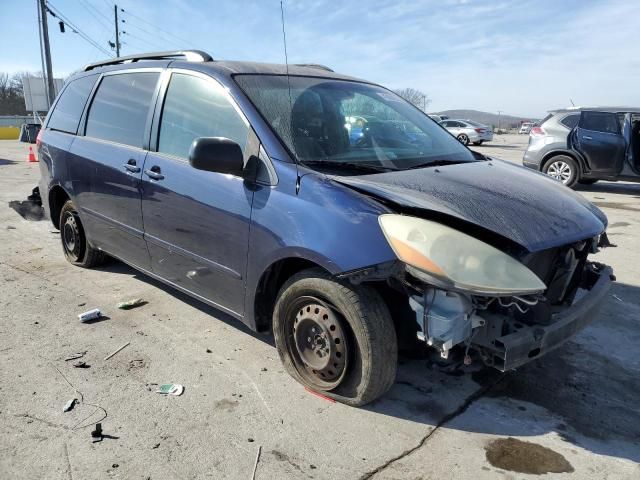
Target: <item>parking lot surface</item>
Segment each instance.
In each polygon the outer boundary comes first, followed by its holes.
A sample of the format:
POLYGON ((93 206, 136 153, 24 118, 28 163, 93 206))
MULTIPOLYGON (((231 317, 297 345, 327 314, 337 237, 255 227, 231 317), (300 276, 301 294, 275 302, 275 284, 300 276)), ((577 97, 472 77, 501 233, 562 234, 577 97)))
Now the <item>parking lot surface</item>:
MULTIPOLYGON (((384 398, 362 409, 352 408, 311 395, 283 371, 271 336, 251 333, 238 322, 115 261, 93 271, 74 267, 65 261, 57 232, 48 220, 38 220, 12 201, 25 201, 39 178, 38 163, 26 163, 28 145, 4 140, 0 144, 0 478, 96 479, 101 478, 152 479, 251 478, 259 450, 255 479, 315 478, 320 479, 538 478, 615 479, 640 479, 640 270, 640 184, 601 182, 578 190, 609 216, 609 239, 618 246, 599 253, 595 258, 612 266, 618 278, 596 322, 559 350, 514 372, 503 374, 476 368, 460 376, 432 371, 424 360, 402 359, 396 384, 384 398), (174 397, 157 394, 158 384, 174 382, 186 386, 183 395, 174 397), (106 316, 93 323, 79 323, 77 314, 98 307, 106 316), (118 302, 138 297, 148 303, 132 310, 117 309, 118 302), (86 352, 82 359, 90 368, 75 368, 66 358, 77 352, 86 352), (106 438, 95 443, 90 432, 100 420, 106 438), (63 406, 74 397, 81 402, 64 414, 63 406), (106 361, 107 356, 128 342, 126 347, 106 361)), ((519 164, 528 136, 500 135, 492 143, 473 149, 519 164)))

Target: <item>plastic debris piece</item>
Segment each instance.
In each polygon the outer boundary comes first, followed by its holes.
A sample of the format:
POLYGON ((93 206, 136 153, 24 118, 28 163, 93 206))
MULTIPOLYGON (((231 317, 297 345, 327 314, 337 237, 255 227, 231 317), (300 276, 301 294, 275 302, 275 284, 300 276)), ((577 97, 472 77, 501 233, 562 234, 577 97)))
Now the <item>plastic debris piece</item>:
POLYGON ((127 342, 106 357, 105 356, 104 361, 108 360, 130 344, 130 342, 127 342))
POLYGON ((184 386, 179 384, 161 384, 156 392, 161 394, 168 395, 178 396, 182 394, 184 390, 184 386))
POLYGON ((63 409, 63 412, 67 412, 72 410, 74 407, 77 401, 77 399, 75 398, 70 399, 65 405, 63 409))
POLYGON ((85 361, 78 361, 73 364, 73 367, 78 368, 90 368, 90 364, 89 366, 85 361))
POLYGON ((91 437, 97 439, 93 441, 95 442, 93 443, 102 441, 103 437, 102 428, 101 423, 97 423, 94 430, 91 433, 91 437))
POLYGON ((133 299, 126 301, 118 303, 117 306, 120 309, 127 310, 135 308, 139 306, 141 306, 147 303, 143 299, 139 298, 135 299, 133 299))
POLYGON ((100 310, 96 308, 85 312, 78 315, 79 320, 83 323, 84 323, 100 318, 102 315, 100 310))
POLYGON ((304 387, 305 389, 306 390, 313 395, 330 402, 333 403, 337 402, 335 400, 311 389, 307 387, 304 387))
POLYGON ((87 352, 88 351, 83 351, 85 352, 80 352, 74 353, 64 359, 66 361, 70 361, 78 359, 83 357, 87 352))

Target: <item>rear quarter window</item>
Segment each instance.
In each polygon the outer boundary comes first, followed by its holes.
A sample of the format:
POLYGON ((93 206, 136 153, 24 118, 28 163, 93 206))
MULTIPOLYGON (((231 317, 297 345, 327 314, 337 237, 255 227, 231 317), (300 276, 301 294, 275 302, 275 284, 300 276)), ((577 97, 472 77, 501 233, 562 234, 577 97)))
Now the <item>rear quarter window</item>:
POLYGON ((88 98, 97 78, 97 74, 72 80, 63 91, 52 112, 46 127, 52 129, 69 133, 76 134, 81 116, 88 98))
POLYGON ((570 129, 572 129, 577 126, 578 123, 580 119, 580 114, 572 114, 567 116, 560 120, 560 123, 570 129))

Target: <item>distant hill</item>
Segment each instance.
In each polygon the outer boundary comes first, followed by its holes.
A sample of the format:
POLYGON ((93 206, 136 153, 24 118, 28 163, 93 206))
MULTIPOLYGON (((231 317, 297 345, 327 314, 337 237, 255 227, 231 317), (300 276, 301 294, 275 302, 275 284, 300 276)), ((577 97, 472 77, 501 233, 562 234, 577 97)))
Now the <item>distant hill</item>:
POLYGON ((498 127, 498 122, 500 119, 500 126, 503 128, 511 127, 512 128, 519 127, 522 121, 536 121, 537 119, 526 117, 519 117, 503 114, 499 116, 497 113, 493 113, 474 110, 445 110, 447 111, 435 112, 438 115, 445 115, 453 119, 466 119, 476 121, 476 122, 491 126, 498 127))

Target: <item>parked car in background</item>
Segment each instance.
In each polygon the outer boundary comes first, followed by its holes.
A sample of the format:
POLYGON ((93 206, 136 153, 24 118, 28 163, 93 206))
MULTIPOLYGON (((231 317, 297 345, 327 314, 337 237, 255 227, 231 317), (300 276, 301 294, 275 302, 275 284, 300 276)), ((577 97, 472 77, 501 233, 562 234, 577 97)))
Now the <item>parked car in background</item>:
POLYGON ((439 123, 446 119, 446 117, 443 117, 437 114, 429 114, 428 116, 434 120, 435 121, 439 123))
POLYGON ((531 129, 534 125, 534 123, 530 122, 524 122, 523 124, 522 122, 520 129, 519 128, 518 134, 529 134, 531 130, 531 129))
POLYGON ((395 382, 399 344, 429 350, 450 368, 472 360, 508 372, 560 346, 594 319, 613 281, 611 268, 588 259, 606 243, 607 218, 597 207, 555 181, 506 162, 493 161, 463 146, 422 112, 386 88, 318 66, 215 61, 205 52, 183 50, 115 58, 89 65, 69 79, 53 105, 38 139, 41 203, 60 232, 62 251, 69 262, 83 268, 97 267, 109 255, 245 323, 252 330, 272 333, 285 370, 302 385, 350 405, 363 405, 383 395, 395 382))
POLYGON ((469 120, 447 119, 440 124, 459 140, 462 144, 467 145, 472 142, 475 145, 480 145, 484 142, 493 140, 493 133, 491 127, 469 120))
POLYGON ((541 171, 555 178, 571 188, 578 183, 591 184, 599 180, 611 180, 640 181, 640 108, 620 107, 604 107, 592 108, 581 107, 553 111, 535 127, 530 131, 529 143, 523 158, 523 165, 541 171))

